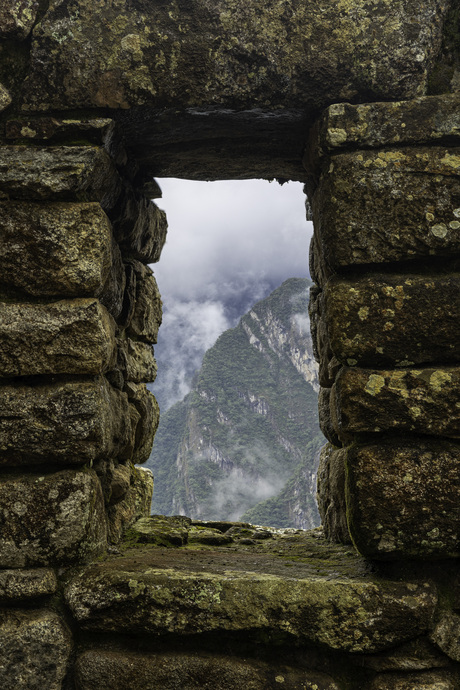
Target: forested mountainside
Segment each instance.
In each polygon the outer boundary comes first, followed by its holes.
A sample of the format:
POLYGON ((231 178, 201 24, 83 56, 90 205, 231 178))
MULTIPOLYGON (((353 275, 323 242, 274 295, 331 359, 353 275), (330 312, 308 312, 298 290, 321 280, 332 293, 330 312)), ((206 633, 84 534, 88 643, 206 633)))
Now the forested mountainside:
POLYGON ((163 415, 148 465, 154 471, 155 483, 152 513, 184 514, 196 519, 213 520, 241 520, 278 527, 312 528, 320 523, 315 498, 316 477, 319 450, 324 441, 318 426, 317 401, 317 365, 313 358, 307 313, 309 280, 293 278, 285 282, 243 316, 237 326, 224 332, 205 354, 202 366, 195 376, 191 392, 163 415))

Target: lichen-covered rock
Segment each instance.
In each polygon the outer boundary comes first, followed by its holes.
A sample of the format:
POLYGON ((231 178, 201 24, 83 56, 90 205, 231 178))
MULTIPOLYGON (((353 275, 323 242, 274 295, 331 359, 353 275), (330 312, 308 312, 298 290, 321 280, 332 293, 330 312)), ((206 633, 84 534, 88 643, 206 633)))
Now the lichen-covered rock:
POLYGON ((332 391, 330 406, 333 428, 342 440, 357 433, 393 430, 460 438, 460 367, 446 367, 415 369, 375 370, 343 367, 337 375, 332 391))
POLYGON ((325 161, 320 182, 312 198, 317 239, 325 264, 334 269, 357 264, 382 263, 454 254, 460 252, 460 148, 431 147, 376 150, 364 150, 337 155, 325 161))
POLYGON ((353 148, 379 148, 396 144, 400 146, 417 144, 436 143, 440 140, 454 141, 460 138, 460 94, 444 94, 436 96, 426 96, 398 102, 379 102, 368 104, 337 103, 332 105, 325 110, 313 131, 311 146, 319 148, 319 153, 323 155, 327 152, 353 148))
POLYGON ((460 446, 454 442, 424 438, 397 438, 383 439, 373 444, 351 447, 347 450, 346 475, 348 525, 352 539, 359 551, 368 558, 390 560, 413 558, 428 559, 458 557, 460 553, 460 446))
POLYGON ((0 151, 0 198, 20 199, 34 201, 79 201, 83 202, 98 201, 105 210, 112 208, 118 198, 121 189, 119 177, 114 165, 105 151, 98 146, 63 146, 43 147, 21 146, 1 146, 0 151))
POLYGON ((76 661, 77 690, 99 690, 104 687, 113 690, 153 690, 158 687, 164 690, 227 690, 231 688, 248 688, 252 690, 264 690, 279 686, 286 690, 339 690, 339 687, 330 676, 316 671, 292 669, 284 664, 243 659, 233 656, 183 653, 167 654, 146 654, 105 650, 92 650, 83 653, 76 661))
POLYGON ((98 203, 60 203, 42 204, 22 202, 0 202, 0 259, 2 267, 0 282, 11 289, 18 288, 28 294, 36 296, 57 295, 61 297, 86 296, 99 296, 109 276, 113 259, 111 229, 108 219, 98 203))
POLYGON ((58 584, 54 570, 45 568, 36 568, 29 570, 10 569, 0 570, 0 602, 5 602, 9 603, 25 601, 48 595, 52 595, 56 592, 58 584))
POLYGON ((3 690, 40 690, 45 687, 49 690, 61 690, 67 670, 72 649, 71 634, 64 620, 55 613, 47 610, 32 610, 22 611, 9 609, 0 612, 0 647, 2 651, 0 663, 0 685, 3 690))
POLYGON ((115 359, 115 325, 113 319, 97 299, 80 298, 73 300, 63 300, 46 304, 30 303, 19 304, 0 302, 0 371, 2 377, 11 377, 50 374, 76 374, 95 375, 105 371, 111 367, 115 359))
POLYGON ((335 448, 330 444, 326 444, 321 451, 317 477, 317 498, 318 508, 321 518, 321 523, 326 537, 334 542, 346 544, 351 543, 347 522, 345 494, 345 470, 346 450, 335 448))
POLYGON ((199 551, 194 545, 177 549, 145 546, 124 557, 113 557, 80 570, 66 586, 65 598, 81 630, 127 634, 186 635, 226 632, 238 633, 238 639, 254 641, 274 636, 278 641, 286 636, 290 644, 318 644, 331 650, 367 653, 385 649, 430 630, 437 597, 434 586, 428 583, 381 581, 368 578, 349 579, 339 577, 329 559, 331 554, 325 549, 326 562, 321 562, 321 553, 316 554, 313 577, 307 558, 297 560, 287 572, 285 557, 276 565, 274 555, 266 559, 260 554, 237 553, 229 547, 229 551, 199 551))
POLYGON ((410 366, 414 364, 440 361, 446 364, 460 361, 460 273, 440 273, 433 275, 401 274, 366 275, 353 280, 336 278, 329 281, 325 287, 322 313, 326 323, 329 348, 339 361, 350 366, 379 367, 410 366))
POLYGON ((408 690, 456 690, 458 687, 459 677, 457 673, 445 671, 438 671, 414 674, 394 673, 379 674, 369 685, 369 690, 408 690))
POLYGON ((2 0, 2 4, 0 8, 0 38, 5 39, 9 39, 24 40, 30 34, 36 19, 39 8, 39 4, 37 0, 2 0))
POLYGON ((154 485, 152 472, 146 468, 138 468, 131 465, 130 485, 122 499, 110 505, 107 512, 107 528, 109 541, 113 544, 118 544, 126 530, 136 521, 149 515, 154 485))
POLYGON ((135 429, 135 439, 132 460, 135 464, 141 464, 147 461, 151 452, 155 434, 158 427, 160 415, 159 406, 154 396, 147 388, 145 384, 136 384, 128 381, 125 388, 128 395, 129 401, 134 407, 138 413, 139 417, 135 429))
POLYGON ((320 429, 327 440, 335 446, 340 448, 342 444, 332 423, 330 407, 331 388, 320 388, 318 399, 318 408, 320 429))
POLYGON ((34 464, 90 464, 100 459, 115 458, 130 459, 133 440, 133 431, 130 424, 128 402, 126 394, 113 389, 102 376, 87 380, 70 380, 60 383, 34 383, 0 386, 0 466, 8 466, 34 464))
POLYGON ((444 613, 437 625, 431 636, 432 641, 449 657, 455 661, 460 662, 460 615, 453 613, 444 613))
POLYGON ((136 282, 135 299, 133 313, 129 323, 128 334, 136 339, 155 344, 157 340, 158 331, 162 321, 162 305, 161 298, 157 283, 153 274, 150 268, 138 262, 133 262, 133 266, 136 276, 136 282))
POLYGON ((18 568, 49 565, 68 565, 91 560, 103 552, 106 545, 106 529, 103 498, 98 478, 94 471, 67 471, 46 475, 2 475, 0 482, 0 568, 18 568))
POLYGON ((204 0, 172 7, 143 2, 133 5, 124 0, 115 6, 107 5, 96 9, 92 0, 64 0, 57 7, 51 6, 33 34, 30 72, 23 89, 24 109, 37 110, 95 107, 124 108, 157 102, 161 107, 198 107, 210 104, 241 108, 280 106, 318 109, 329 103, 352 99, 389 100, 414 97, 425 90, 428 70, 440 47, 444 17, 451 4, 445 0, 390 0, 370 5, 364 0, 343 3, 338 7, 335 0, 322 0, 318 3, 273 0, 249 3, 242 0, 204 0))
POLYGON ((176 516, 168 517, 160 515, 151 515, 153 516, 144 517, 137 521, 131 528, 131 533, 138 543, 154 544, 160 546, 184 546, 188 541, 188 535, 191 523, 191 519, 184 516, 176 516))

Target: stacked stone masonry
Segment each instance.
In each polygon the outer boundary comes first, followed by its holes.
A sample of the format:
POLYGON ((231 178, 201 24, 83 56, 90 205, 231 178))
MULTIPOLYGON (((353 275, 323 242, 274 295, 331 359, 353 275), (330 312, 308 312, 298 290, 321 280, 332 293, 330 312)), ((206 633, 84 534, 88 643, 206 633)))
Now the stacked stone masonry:
POLYGON ((226 690, 283 688, 293 690, 459 690, 460 686, 460 163, 460 10, 458 0, 319 0, 205 0, 161 2, 138 0, 2 0, 0 11, 0 687, 9 690, 226 690), (163 311, 151 263, 158 262, 166 236, 166 217, 152 200, 162 195, 153 175, 205 179, 262 177, 304 181, 313 212, 311 325, 320 371, 320 418, 326 439, 318 475, 318 497, 323 526, 312 532, 149 515, 154 478, 139 466, 148 459, 159 417, 158 405, 146 386, 157 375, 153 350, 163 311))

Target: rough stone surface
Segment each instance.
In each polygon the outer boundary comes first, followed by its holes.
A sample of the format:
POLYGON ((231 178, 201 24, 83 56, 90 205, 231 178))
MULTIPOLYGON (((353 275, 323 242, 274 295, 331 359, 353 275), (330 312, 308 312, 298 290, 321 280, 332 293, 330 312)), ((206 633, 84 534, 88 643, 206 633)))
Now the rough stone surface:
POLYGON ((58 585, 55 573, 52 569, 39 568, 28 570, 21 570, 13 569, 0 571, 0 602, 8 602, 6 603, 25 601, 38 597, 55 594, 58 585))
POLYGON ((104 687, 113 690, 155 690, 161 687, 162 690, 227 690, 231 688, 247 688, 251 690, 263 690, 279 686, 287 690, 305 690, 309 688, 317 690, 340 690, 331 677, 319 672, 305 670, 301 671, 290 668, 283 664, 271 664, 232 657, 182 653, 172 654, 155 654, 149 655, 105 650, 84 652, 77 660, 77 690, 98 690, 104 687))
POLYGON ((126 385, 126 389, 130 403, 134 406, 139 416, 135 429, 135 441, 132 461, 137 464, 141 464, 147 461, 151 452, 155 434, 159 423, 160 413, 158 404, 152 393, 147 389, 145 384, 135 384, 129 381, 126 385))
POLYGON ((0 568, 18 568, 48 565, 69 565, 73 563, 86 562, 98 556, 103 552, 106 542, 106 530, 103 499, 98 478, 93 471, 65 471, 44 476, 34 475, 2 475, 0 486, 1 521, 0 530, 0 568))
POLYGON ((325 536, 335 542, 347 544, 351 542, 347 524, 345 494, 345 468, 346 450, 334 448, 331 444, 326 444, 321 452, 317 476, 317 497, 318 507, 325 536))
POLYGON ((54 612, 43 610, 33 610, 25 611, 7 610, 0 612, 0 646, 2 650, 0 662, 0 685, 3 690, 40 690, 44 687, 48 690, 61 690, 72 647, 70 631, 64 621, 54 612))
POLYGON ((98 203, 67 203, 37 204, 21 202, 0 202, 0 258, 2 269, 0 279, 2 286, 21 289, 26 293, 35 296, 58 295, 62 297, 83 296, 99 296, 110 274, 112 261, 112 249, 111 228, 107 217, 98 203))
POLYGON ((107 512, 107 524, 109 541, 113 544, 118 544, 125 531, 135 522, 140 519, 149 515, 153 491, 154 483, 152 472, 146 468, 138 468, 132 467, 131 472, 130 485, 122 499, 110 506, 107 512))
POLYGON ((133 525, 131 530, 138 543, 154 544, 158 546, 184 546, 188 541, 188 537, 191 523, 191 519, 184 516, 177 516, 167 517, 160 515, 154 515, 142 518, 133 525))
POLYGON ((460 253, 460 148, 409 148, 362 151, 338 155, 325 162, 321 180, 312 198, 317 239, 326 264, 333 269, 357 264, 380 263, 460 253))
POLYGON ((12 103, 12 99, 10 94, 6 88, 1 84, 0 85, 0 112, 1 112, 7 108, 12 103))
POLYGON ((378 672, 397 671, 406 671, 404 672, 427 670, 449 666, 450 662, 449 658, 441 653, 425 638, 419 638, 390 651, 374 655, 358 655, 354 661, 358 666, 368 668, 378 672))
POLYGON ((382 440, 378 443, 361 446, 353 446, 348 449, 346 462, 348 527, 353 540, 359 551, 368 558, 393 560, 412 558, 430 559, 456 557, 460 555, 459 545, 460 525, 460 446, 452 442, 423 438, 396 438, 392 440, 382 440))
POLYGON ((345 547, 331 546, 315 536, 290 530, 277 539, 263 539, 254 547, 242 547, 240 552, 229 546, 199 550, 195 544, 175 549, 143 546, 80 570, 66 587, 65 598, 82 630, 130 634, 154 634, 195 635, 201 633, 235 632, 240 640, 254 641, 274 636, 278 640, 287 639, 298 644, 315 643, 334 650, 367 653, 385 649, 422 634, 430 628, 437 596, 433 585, 420 582, 381 581, 351 574, 363 564, 345 547))
POLYGON ((318 408, 320 429, 327 440, 335 446, 340 448, 342 444, 336 432, 332 422, 330 407, 331 388, 320 388, 318 399, 318 408))
POLYGON ((31 69, 24 85, 24 108, 37 110, 92 107, 126 108, 153 102, 178 108, 208 105, 265 107, 271 105, 322 107, 327 103, 351 99, 390 100, 413 97, 425 90, 427 71, 440 47, 443 20, 450 3, 442 0, 427 0, 422 5, 412 0, 395 0, 383 2, 370 6, 364 0, 343 4, 338 13, 336 0, 323 0, 315 5, 291 1, 286 5, 277 0, 249 5, 241 0, 201 1, 169 8, 142 2, 134 6, 124 1, 96 12, 92 0, 65 0, 57 7, 51 6, 33 35, 31 69))
POLYGON ((448 656, 455 661, 460 662, 460 615, 453 613, 445 613, 441 618, 431 636, 432 641, 448 656))
POLYGON ((136 283, 135 300, 133 314, 129 324, 128 334, 136 339, 155 344, 157 341, 158 330, 162 321, 162 305, 161 298, 155 278, 150 268, 142 265, 140 262, 135 262, 134 267, 136 275, 136 283))
POLYGON ((105 210, 114 206, 120 192, 120 181, 113 163, 105 151, 97 146, 70 146, 44 147, 18 146, 1 146, 0 151, 0 198, 21 199, 33 201, 53 200, 58 201, 99 201, 105 210))
POLYGON ((408 274, 366 275, 355 280, 331 279, 325 287, 323 310, 330 349, 339 361, 350 366, 379 367, 407 366, 428 362, 442 362, 446 364, 460 360, 460 273, 445 274, 441 273, 436 275, 424 275, 408 274))
POLYGON ((418 144, 435 143, 444 140, 453 141, 460 137, 460 94, 444 94, 440 96, 427 96, 405 101, 364 104, 336 103, 327 108, 321 117, 313 133, 311 145, 319 147, 321 153, 352 148, 379 148, 396 144, 400 146, 418 144))
POLYGON ((416 674, 409 674, 389 673, 380 675, 372 681, 369 686, 369 690, 409 690, 457 690, 459 678, 457 674, 453 674, 446 671, 436 671, 416 674))
POLYGON ((127 396, 119 391, 114 390, 103 377, 83 381, 71 379, 61 383, 41 383, 24 385, 14 384, 0 387, 0 466, 35 464, 90 464, 100 459, 111 457, 130 458, 133 443, 127 396))
POLYGON ((133 191, 128 189, 123 194, 118 205, 112 212, 115 237, 119 244, 125 257, 133 258, 145 263, 154 263, 159 261, 163 246, 166 240, 167 228, 166 214, 151 201, 143 196, 138 197, 133 191))
POLYGON ((343 367, 339 373, 332 389, 331 402, 332 421, 336 432, 340 438, 345 439, 354 433, 377 432, 392 430, 460 438, 460 367, 446 367, 419 369, 373 370, 343 367))
POLYGON ((74 300, 66 300, 45 304, 13 304, 0 302, 0 368, 2 377, 11 377, 50 374, 98 374, 110 368, 115 358, 115 325, 113 319, 97 299, 79 298, 74 300))
POLYGON ((151 382, 155 380, 157 372, 157 365, 154 356, 153 348, 148 344, 127 338, 119 341, 119 358, 121 358, 122 368, 126 381, 136 383, 151 382))
POLYGON ((24 40, 29 35, 36 20, 39 4, 36 0, 2 0, 2 4, 0 8, 0 38, 5 39, 9 39, 24 40))

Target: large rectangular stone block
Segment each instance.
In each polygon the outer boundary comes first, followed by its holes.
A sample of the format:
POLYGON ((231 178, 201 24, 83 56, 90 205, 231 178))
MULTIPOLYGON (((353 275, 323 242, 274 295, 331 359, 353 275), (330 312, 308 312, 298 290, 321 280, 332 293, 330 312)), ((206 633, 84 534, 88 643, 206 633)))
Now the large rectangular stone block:
POLYGON ((82 374, 91 375, 98 374, 110 368, 115 359, 115 325, 112 318, 98 300, 81 298, 73 300, 66 300, 45 304, 15 304, 0 302, 0 376, 11 377, 47 374, 82 374))
POLYGON ((34 566, 63 565, 89 561, 101 554, 106 547, 106 526, 103 497, 99 481, 95 472, 91 470, 67 470, 42 476, 36 474, 20 475, 3 475, 0 479, 0 568, 21 568, 34 566))
POLYGON ((8 385, 0 387, 0 466, 12 466, 32 464, 89 464, 101 459, 116 458, 128 459, 133 442, 127 394, 113 389, 103 377, 82 381, 67 381, 59 383, 43 383, 23 385, 8 385))
POLYGON ((381 263, 435 256, 447 256, 460 252, 460 148, 446 148, 434 147, 385 150, 363 150, 334 156, 326 165, 312 200, 317 241, 327 266, 335 269, 358 264, 381 263))
POLYGON ((380 432, 390 430, 460 438, 460 367, 451 367, 416 369, 376 370, 343 367, 339 373, 332 389, 330 405, 332 423, 335 431, 342 440, 349 438, 351 434, 380 432))
POLYGON ((410 366, 415 364, 434 362, 454 363, 460 361, 460 273, 440 273, 436 275, 405 274, 401 275, 389 274, 366 275, 355 280, 334 278, 327 283, 321 297, 322 302, 321 315, 327 326, 328 346, 335 357, 342 363, 350 366, 379 367, 410 366))
POLYGON ((98 203, 40 203, 14 202, 0 202, 0 258, 1 268, 0 283, 11 288, 16 288, 35 296, 55 295, 68 297, 77 296, 99 296, 110 273, 112 261, 112 234, 109 220, 98 203))
POLYGON ((109 156, 102 148, 95 146, 67 146, 45 147, 17 146, 1 146, 0 151, 0 198, 20 199, 36 201, 54 200, 59 201, 99 201, 105 210, 113 207, 120 193, 121 183, 115 167, 109 156))
POLYGON ((352 539, 361 554, 372 559, 394 560, 415 558, 424 559, 440 559, 460 556, 460 444, 449 441, 425 438, 398 437, 392 440, 382 439, 377 443, 361 446, 353 446, 348 449, 346 461, 346 488, 348 525, 352 539))

